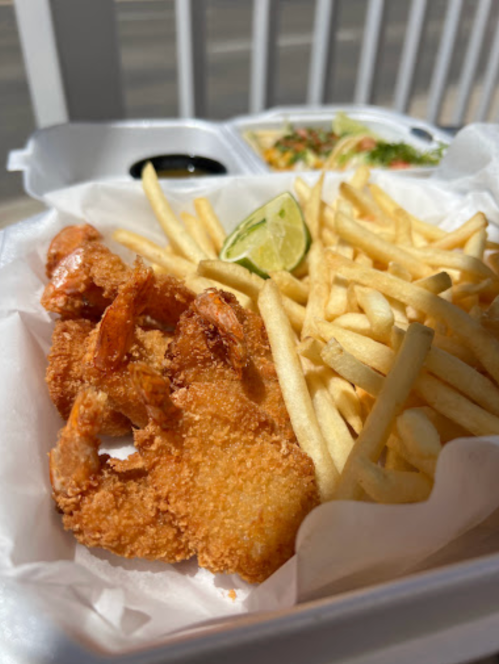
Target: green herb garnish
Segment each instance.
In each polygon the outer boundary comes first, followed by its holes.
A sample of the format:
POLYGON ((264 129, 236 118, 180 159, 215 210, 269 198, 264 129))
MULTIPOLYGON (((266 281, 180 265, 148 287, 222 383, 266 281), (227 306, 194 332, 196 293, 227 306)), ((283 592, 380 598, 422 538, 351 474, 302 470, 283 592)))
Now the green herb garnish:
POLYGON ((382 141, 378 141, 377 145, 366 154, 367 161, 370 165, 388 167, 396 163, 423 166, 433 166, 438 164, 442 158, 443 152, 445 146, 442 145, 435 149, 425 152, 421 152, 412 146, 403 142, 397 143, 390 143, 382 141))

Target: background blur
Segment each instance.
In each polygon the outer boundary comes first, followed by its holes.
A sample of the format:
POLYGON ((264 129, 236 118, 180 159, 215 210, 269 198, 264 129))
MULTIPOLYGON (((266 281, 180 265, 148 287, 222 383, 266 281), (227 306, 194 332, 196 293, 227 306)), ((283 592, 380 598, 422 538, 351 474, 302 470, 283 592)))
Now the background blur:
MULTIPOLYGON (((176 117, 178 110, 174 0, 116 0, 116 6, 127 118, 176 117)), ((206 0, 207 80, 207 118, 221 119, 248 112, 252 16, 252 2, 248 0, 206 0)), ((0 0, 0 158, 4 165, 9 150, 22 147, 35 128, 12 0, 0 0)), ((273 105, 305 103, 315 4, 309 0, 279 0, 277 71, 273 105)), ((368 0, 339 0, 339 28, 336 38, 328 103, 352 102, 368 0)), ((386 27, 382 43, 379 69, 376 76, 374 103, 384 106, 391 105, 410 4, 409 0, 386 0, 386 27)), ((442 32, 448 0, 433 0, 429 2, 414 84, 414 93, 408 113, 417 117, 424 117, 430 79, 442 32)), ((446 94, 439 122, 444 125, 451 123, 450 110, 454 101, 468 38, 477 4, 476 0, 464 0, 458 35, 453 53, 446 94)), ((20 173, 7 173, 0 168, 0 215, 20 218, 37 208, 24 197, 20 173)), ((499 2, 493 1, 491 8, 467 119, 472 119, 499 15, 499 2)), ((488 120, 497 119, 499 102, 496 89, 488 120)))

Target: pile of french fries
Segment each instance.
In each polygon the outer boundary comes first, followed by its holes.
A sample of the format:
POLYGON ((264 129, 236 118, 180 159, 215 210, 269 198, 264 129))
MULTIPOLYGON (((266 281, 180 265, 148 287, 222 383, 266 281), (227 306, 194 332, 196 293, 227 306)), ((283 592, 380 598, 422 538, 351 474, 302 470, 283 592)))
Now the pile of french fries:
POLYGON ((350 499, 389 503, 409 503, 427 499, 433 487, 437 458, 444 444, 459 436, 499 435, 499 245, 487 240, 487 218, 479 212, 452 233, 415 218, 370 180, 368 167, 360 167, 348 182, 341 183, 337 199, 330 205, 323 201, 324 173, 311 188, 298 177, 294 186, 313 240, 310 251, 295 273, 274 272, 267 281, 239 265, 217 259, 226 234, 207 198, 194 199, 195 215, 181 213, 183 224, 174 214, 161 189, 151 164, 143 172, 143 188, 170 244, 163 248, 136 234, 118 229, 113 238, 150 261, 156 271, 165 271, 183 279, 196 294, 211 286, 233 292, 242 306, 260 313, 265 323, 283 395, 299 445, 314 461, 321 500, 350 499))

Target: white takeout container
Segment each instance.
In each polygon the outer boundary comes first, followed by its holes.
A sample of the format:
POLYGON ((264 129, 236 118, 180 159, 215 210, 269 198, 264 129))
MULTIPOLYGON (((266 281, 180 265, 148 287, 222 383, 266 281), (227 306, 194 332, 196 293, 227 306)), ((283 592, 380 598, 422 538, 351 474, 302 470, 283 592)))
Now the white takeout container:
MULTIPOLYGON (((282 659, 291 664, 337 662, 347 664, 406 664, 421 661, 455 664, 498 651, 499 645, 499 553, 480 557, 486 550, 487 534, 498 532, 499 516, 496 512, 466 560, 442 567, 437 555, 431 562, 431 571, 419 571, 401 579, 339 594, 335 596, 261 614, 240 615, 227 622, 172 635, 163 643, 128 650, 116 656, 96 650, 83 640, 77 641, 58 627, 31 599, 30 584, 40 581, 35 575, 20 587, 13 579, 4 578, 0 587, 0 653, 8 654, 12 662, 96 664, 110 663, 143 664, 175 663, 182 664, 214 664, 229 658, 242 664, 258 662, 269 664, 282 659)), ((16 228, 1 231, 0 246, 9 247, 9 234, 17 233, 16 245, 4 251, 0 261, 0 268, 15 260, 17 248, 28 244, 32 228, 45 224, 46 215, 26 222, 16 228)), ((26 284, 16 281, 16 271, 3 292, 13 287, 11 310, 7 308, 3 312, 15 311, 15 293, 26 284)), ((490 180, 484 188, 484 196, 493 196, 499 206, 498 185, 490 180)), ((207 182, 190 185, 186 195, 204 194, 207 182)), ((495 132, 495 156, 499 165, 499 132, 495 132)), ((4 520, 14 506, 3 504, 4 520)), ((90 621, 80 627, 91 632, 93 628, 90 621)), ((22 412, 11 411, 9 417, 22 417, 22 412)), ((486 158, 475 162, 477 168, 486 163, 486 158)), ((22 456, 17 462, 28 465, 28 459, 22 456)), ((490 137, 484 135, 482 145, 486 147, 490 137)), ((43 511, 50 502, 48 498, 40 507, 43 511)), ((32 381, 33 376, 23 376, 19 379, 32 381)), ((453 174, 458 180, 465 170, 453 174)), ((33 537, 43 536, 34 529, 33 537)), ((12 445, 7 440, 4 452, 12 445)), ((41 387, 44 381, 37 376, 41 387)), ((43 365, 36 372, 43 373, 43 365)))
MULTIPOLYGON (((377 107, 365 105, 335 105, 321 106, 301 106, 277 107, 259 114, 241 116, 229 121, 228 125, 234 139, 251 154, 261 171, 273 171, 263 158, 245 138, 247 132, 263 130, 281 130, 289 123, 295 127, 318 127, 329 130, 333 119, 338 112, 343 111, 350 117, 366 125, 382 138, 388 141, 408 143, 421 151, 437 148, 440 144, 448 145, 451 140, 450 135, 436 126, 397 112, 377 107)), ((399 172, 413 175, 417 173, 427 175, 434 171, 434 167, 412 167, 399 172)))
MULTIPOLYGON (((142 159, 162 155, 184 154, 213 159, 225 166, 228 176, 255 172, 255 168, 231 136, 226 126, 222 123, 190 119, 186 120, 173 119, 90 123, 68 123, 38 130, 29 139, 25 148, 10 152, 7 169, 13 171, 22 171, 25 191, 32 197, 41 200, 45 194, 58 189, 91 180, 133 179, 129 173, 131 166, 142 159)), ((179 178, 178 183, 186 181, 179 178)))
MULTIPOLYGON (((33 133, 24 148, 11 151, 7 163, 7 170, 23 172, 24 190, 32 197, 40 200, 49 192, 86 181, 98 180, 130 179, 129 170, 134 163, 146 158, 167 154, 188 154, 215 159, 225 166, 229 175, 264 173, 271 170, 266 163, 244 139, 243 135, 247 130, 268 129, 281 129, 286 121, 299 125, 330 127, 332 118, 341 109, 353 118, 367 124, 383 138, 408 142, 420 150, 436 147, 441 143, 450 144, 450 135, 432 125, 399 113, 371 106, 353 105, 332 105, 321 107, 296 106, 274 108, 260 114, 238 117, 226 122, 215 122, 190 119, 184 120, 137 120, 97 123, 68 123, 38 130, 33 133), (427 133, 428 140, 420 139, 411 132, 415 127, 427 133)), ((418 167, 404 170, 400 173, 428 176, 435 168, 418 167)), ((203 177, 173 180, 175 186, 182 187, 203 177)))

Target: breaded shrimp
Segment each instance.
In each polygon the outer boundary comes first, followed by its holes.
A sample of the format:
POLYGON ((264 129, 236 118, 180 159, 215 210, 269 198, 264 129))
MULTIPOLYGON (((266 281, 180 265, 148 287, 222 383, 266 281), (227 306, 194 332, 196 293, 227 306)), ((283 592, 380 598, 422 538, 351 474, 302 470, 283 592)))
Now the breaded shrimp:
POLYGON ((140 324, 140 313, 146 305, 152 286, 153 273, 138 261, 134 270, 130 272, 129 278, 120 286, 117 297, 106 310, 100 323, 96 325, 85 319, 58 321, 55 328, 46 377, 51 397, 63 417, 67 418, 78 392, 85 386, 91 385, 108 394, 101 432, 108 435, 122 435, 130 431, 132 422, 137 426, 144 426, 148 423, 146 409, 138 397, 126 367, 131 360, 145 362, 158 371, 162 370, 164 356, 171 338, 169 334, 157 329, 141 329, 140 324))
MULTIPOLYGON (((62 418, 67 421, 77 395, 87 384, 85 373, 84 358, 88 344, 89 336, 95 327, 94 323, 85 319, 76 319, 72 320, 60 320, 56 321, 52 339, 52 345, 48 357, 48 365, 46 373, 46 379, 51 399, 57 408, 62 418)), ((118 436, 124 435, 131 430, 131 423, 126 416, 112 408, 110 401, 106 400, 102 409, 101 433, 105 435, 118 436)))
POLYGON ((258 316, 240 308, 232 296, 222 292, 208 291, 203 294, 202 307, 198 307, 198 298, 181 318, 172 345, 168 373, 175 387, 169 398, 178 411, 170 410, 166 424, 159 425, 153 416, 146 428, 135 432, 135 440, 156 491, 164 497, 197 553, 200 564, 214 572, 239 573, 241 577, 251 582, 263 581, 293 554, 296 532, 303 519, 318 503, 313 462, 299 447, 293 434, 274 372, 270 371, 266 355, 261 346, 267 343, 258 316), (234 337, 240 340, 241 327, 247 353, 246 366, 241 369, 240 357, 223 344, 228 332, 227 320, 233 325, 234 337), (171 454, 175 433, 182 441, 178 468, 162 462, 163 450, 171 454), (209 297, 214 308, 206 315, 209 297), (220 330, 217 321, 223 321, 220 330))
POLYGON ((79 247, 88 242, 99 240, 103 237, 94 227, 89 224, 84 224, 79 226, 75 225, 66 227, 55 236, 50 245, 47 253, 46 274, 49 279, 51 279, 54 271, 60 261, 79 247))
MULTIPOLYGON (((52 275, 51 281, 47 285, 40 301, 46 309, 67 318, 89 318, 95 320, 99 320, 104 311, 116 298, 119 287, 130 277, 131 268, 124 264, 122 260, 98 241, 85 243, 60 260, 52 275)), ((163 325, 174 326, 177 322, 180 315, 194 299, 194 294, 181 282, 175 278, 167 275, 156 275, 152 281, 151 294, 143 313, 163 325)))
MULTIPOLYGON (((140 455, 136 453, 124 460, 117 460, 98 454, 99 440, 97 436, 100 430, 103 409, 107 396, 103 393, 88 389, 79 394, 73 406, 67 425, 62 429, 56 447, 50 452, 50 475, 54 498, 63 515, 63 522, 66 529, 72 530, 78 541, 87 546, 104 548, 114 553, 128 558, 137 557, 166 562, 175 562, 192 557, 192 549, 170 511, 167 503, 162 500, 152 486, 140 455)), ((167 458, 166 451, 161 463, 176 465, 176 459, 172 454, 167 458)))

